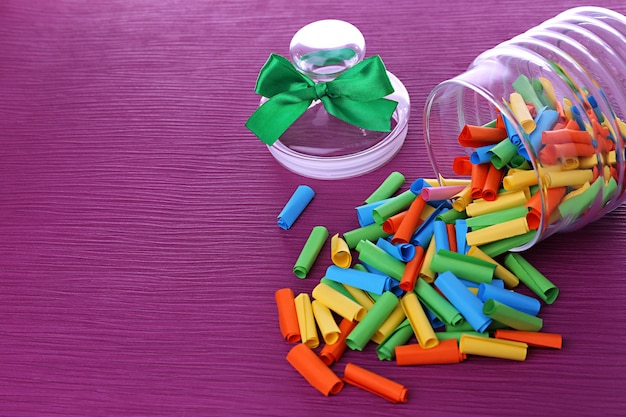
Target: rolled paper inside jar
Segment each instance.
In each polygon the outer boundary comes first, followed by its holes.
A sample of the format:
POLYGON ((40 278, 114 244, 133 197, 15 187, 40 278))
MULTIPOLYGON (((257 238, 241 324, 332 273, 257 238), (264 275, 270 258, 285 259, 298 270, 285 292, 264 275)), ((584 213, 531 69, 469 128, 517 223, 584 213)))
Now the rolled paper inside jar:
POLYGON ((492 144, 495 145, 507 137, 507 133, 505 129, 490 127, 466 125, 462 130, 458 138, 459 143, 464 147, 470 147, 474 148, 492 144))
POLYGON ((441 342, 438 346, 431 349, 425 349, 417 344, 411 344, 395 347, 395 354, 397 365, 401 366, 439 364, 452 364, 459 363, 466 359, 466 355, 459 351, 458 344, 456 339, 449 339, 441 342))
POLYGON ((391 292, 385 291, 382 295, 352 331, 346 340, 348 347, 353 350, 362 350, 375 333, 389 316, 395 308, 399 302, 397 296, 391 292))
POLYGON ((304 185, 299 185, 286 204, 278 215, 278 226, 285 230, 291 228, 294 223, 311 201, 315 194, 311 187, 304 185))
POLYGON ((324 304, 330 309, 342 317, 354 321, 360 321, 366 315, 366 310, 359 304, 337 291, 333 289, 324 283, 320 283, 312 290, 312 295, 314 299, 318 300, 324 304))
POLYGON ((315 348, 319 346, 319 339, 315 320, 312 308, 312 304, 309 295, 306 293, 300 293, 294 300, 296 308, 302 343, 311 348, 315 348))
POLYGON ((309 347, 303 344, 296 344, 289 352, 286 357, 287 361, 304 377, 307 382, 319 391, 326 396, 339 393, 345 384, 309 347))
POLYGON ((422 307, 415 292, 407 292, 401 299, 401 304, 406 315, 417 338, 418 342, 423 348, 428 349, 437 346, 439 342, 427 316, 422 307))
POLYGON ((535 129, 536 125, 535 121, 530 113, 526 104, 522 96, 518 93, 511 93, 509 98, 511 110, 514 115, 516 119, 523 129, 525 133, 529 134, 535 129))
POLYGON ((491 226, 515 219, 519 218, 526 217, 529 209, 525 206, 516 206, 508 209, 489 213, 474 217, 467 218, 465 221, 468 227, 473 230, 477 230, 486 227, 491 226))
POLYGON ((466 185, 457 185, 455 186, 442 186, 436 187, 424 188, 421 193, 422 198, 426 201, 432 201, 445 200, 449 199, 456 194, 464 189, 466 185))
POLYGON ((491 149, 492 155, 490 161, 495 168, 501 169, 505 167, 518 153, 518 146, 514 144, 507 138, 498 143, 491 149))
POLYGON ((467 244, 471 246, 480 246, 507 238, 526 234, 530 229, 527 222, 526 217, 521 217, 473 231, 467 233, 466 238, 467 244))
POLYGON ((393 403, 405 403, 408 399, 408 389, 402 385, 389 379, 352 363, 348 363, 345 368, 343 379, 347 383, 353 385, 383 398, 393 403))
POLYGON ((328 230, 323 226, 315 226, 312 230, 301 252, 294 265, 293 270, 294 274, 299 278, 305 278, 316 260, 324 244, 328 238, 328 230))
POLYGON ((405 176, 399 172, 395 171, 390 174, 370 196, 366 198, 364 202, 367 204, 372 203, 378 201, 385 200, 393 196, 394 193, 404 184, 405 180, 405 176))
POLYGON ((295 299, 293 291, 291 288, 283 288, 275 291, 275 299, 278 311, 279 325, 281 333, 284 339, 291 343, 295 343, 300 341, 301 337, 299 328, 298 317, 295 305, 295 299))
POLYGON ((459 346, 460 352, 469 355, 477 355, 511 360, 524 361, 526 358, 528 345, 524 343, 499 339, 478 337, 467 334, 463 334, 459 346))
POLYGON ((525 190, 520 190, 518 191, 513 191, 504 193, 500 193, 494 201, 489 201, 480 199, 474 200, 465 207, 468 216, 473 217, 498 211, 518 206, 522 206, 527 202, 528 198, 527 194, 525 190))

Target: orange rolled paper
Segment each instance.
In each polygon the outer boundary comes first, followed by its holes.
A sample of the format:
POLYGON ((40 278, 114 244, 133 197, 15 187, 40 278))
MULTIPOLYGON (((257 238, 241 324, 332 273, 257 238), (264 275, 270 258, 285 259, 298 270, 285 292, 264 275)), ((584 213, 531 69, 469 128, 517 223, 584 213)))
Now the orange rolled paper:
POLYGON ((392 244, 404 243, 408 243, 416 229, 423 221, 421 218, 421 214, 427 204, 420 194, 413 201, 409 207, 406 215, 402 221, 392 239, 392 244))
POLYGON ((462 176, 467 176, 471 175, 472 165, 470 161, 470 157, 466 155, 462 155, 454 158, 453 163, 453 170, 457 175, 462 176))
POLYGON ((483 189, 489 170, 490 164, 473 164, 472 168, 471 179, 471 197, 474 199, 481 198, 483 189))
POLYGON ((541 347, 558 349, 562 349, 562 336, 559 334, 540 332, 523 331, 499 329, 495 331, 494 338, 501 339, 526 343, 528 346, 537 347, 541 347))
POLYGON ((448 237, 448 242, 450 251, 455 252, 457 252, 457 248, 456 233, 455 225, 451 223, 452 224, 446 224, 447 233, 448 237))
POLYGON ((506 129, 479 126, 465 125, 458 138, 459 143, 463 146, 476 148, 492 144, 496 144, 507 137, 506 129))
POLYGON ((383 231, 389 234, 394 234, 397 230, 406 215, 408 210, 400 212, 385 220, 382 226, 383 231))
POLYGON ((401 280, 399 286, 401 289, 407 292, 412 291, 415 285, 419 272, 421 269, 424 260, 425 250, 420 246, 415 246, 415 254, 413 258, 407 263, 401 280))
POLYGON ((542 143, 546 145, 549 144, 580 143, 587 144, 592 144, 592 139, 590 135, 587 131, 583 131, 571 129, 565 128, 567 129, 552 130, 542 131, 542 143))
POLYGON ((540 161, 544 164, 549 165, 554 165, 558 159, 562 159, 574 157, 583 157, 595 155, 596 151, 593 145, 581 143, 566 143, 562 144, 546 144, 539 154, 540 161))
POLYGON ((303 344, 296 344, 289 352, 286 357, 287 361, 304 377, 307 382, 319 391, 326 396, 339 393, 345 384, 315 353, 311 348, 303 344))
POLYGON ((414 365, 443 364, 448 364, 459 363, 466 359, 466 355, 459 351, 457 339, 453 338, 448 340, 441 341, 439 345, 430 349, 424 349, 418 344, 412 344, 396 346, 395 351, 397 365, 401 366, 414 365))
POLYGON ((504 174, 503 170, 498 170, 494 165, 488 164, 489 168, 481 192, 482 198, 487 201, 492 201, 496 199, 504 174))
POLYGON ((405 403, 408 399, 408 389, 402 385, 396 382, 349 362, 345 367, 343 380, 347 383, 358 387, 381 397, 393 403, 405 403))
POLYGON ((276 291, 275 296, 276 303, 278 310, 279 324, 281 333, 283 337, 286 340, 291 343, 295 343, 301 340, 301 336, 298 321, 293 292, 290 288, 284 288, 276 291))
POLYGON ((347 347, 346 340, 347 337, 357 324, 358 323, 344 318, 339 325, 340 333, 338 341, 333 344, 326 344, 321 350, 319 354, 322 361, 328 366, 330 366, 341 358, 347 347))
MULTIPOLYGON (((525 206, 530 210, 526 216, 528 225, 531 230, 536 230, 540 227, 540 223, 542 215, 541 191, 537 191, 528 201, 525 206)), ((549 219, 551 215, 558 206, 567 191, 566 187, 547 188, 547 198, 546 205, 547 211, 545 219, 549 219)))

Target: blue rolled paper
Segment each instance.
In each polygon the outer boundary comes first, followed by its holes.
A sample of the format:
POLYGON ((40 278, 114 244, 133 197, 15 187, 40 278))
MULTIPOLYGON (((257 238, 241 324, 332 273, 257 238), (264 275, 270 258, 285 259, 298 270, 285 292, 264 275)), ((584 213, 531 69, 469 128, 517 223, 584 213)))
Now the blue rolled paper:
POLYGON ((462 254, 466 254, 469 249, 469 245, 467 245, 466 236, 468 231, 468 227, 465 219, 457 219, 455 222, 455 229, 457 248, 457 252, 462 254))
POLYGON ((422 178, 417 178, 410 186, 410 191, 416 195, 420 194, 423 188, 430 188, 431 186, 426 180, 422 178))
POLYGON ((425 251, 429 245, 434 233, 434 223, 438 215, 443 213, 449 210, 448 205, 443 203, 436 206, 435 210, 418 228, 411 238, 411 244, 417 246, 421 246, 425 251))
POLYGON ((484 283, 480 283, 477 296, 483 302, 489 299, 495 300, 519 311, 535 316, 539 313, 541 305, 539 300, 529 296, 516 292, 508 290, 484 283))
POLYGON ((433 235, 434 233, 436 252, 440 250, 450 250, 448 233, 447 231, 447 227, 445 222, 441 220, 435 220, 433 223, 433 235))
POLYGON ((356 206, 357 216, 358 220, 361 227, 364 227, 376 223, 372 215, 372 211, 379 206, 390 200, 390 198, 374 202, 357 207, 356 206))
MULTIPOLYGON (((528 140, 535 154, 538 154, 542 146, 542 133, 547 130, 551 130, 557 122, 559 115, 557 111, 546 108, 538 109, 538 113, 535 119, 536 127, 528 136, 528 140)), ((521 144, 517 152, 527 160, 530 161, 530 157, 528 153, 528 149, 521 144)))
POLYGON ((493 157, 493 152, 490 150, 496 145, 489 145, 481 147, 475 148, 475 150, 470 156, 470 162, 473 164, 479 164, 486 163, 490 162, 492 155, 493 157))
POLYGON ((348 285, 369 292, 380 295, 385 291, 389 291, 393 288, 394 283, 390 277, 370 272, 362 271, 350 268, 341 268, 331 264, 327 269, 325 277, 333 281, 348 285))
POLYGON ((443 294, 448 300, 465 318, 475 331, 484 332, 491 323, 492 319, 482 313, 484 303, 477 297, 464 285, 459 280, 453 273, 447 271, 442 273, 435 279, 434 284, 443 294))
POLYGON ((516 131, 514 127, 511 123, 507 118, 503 116, 503 119, 505 126, 510 142, 517 146, 518 146, 522 143, 521 139, 516 131))
POLYGON ((311 187, 304 185, 299 185, 289 200, 278 215, 278 226, 285 230, 289 229, 301 214, 313 198, 315 193, 311 187))
POLYGON ((378 238, 376 245, 395 258, 404 262, 408 262, 414 258, 416 252, 415 245, 403 243, 399 244, 394 244, 383 238, 378 238))

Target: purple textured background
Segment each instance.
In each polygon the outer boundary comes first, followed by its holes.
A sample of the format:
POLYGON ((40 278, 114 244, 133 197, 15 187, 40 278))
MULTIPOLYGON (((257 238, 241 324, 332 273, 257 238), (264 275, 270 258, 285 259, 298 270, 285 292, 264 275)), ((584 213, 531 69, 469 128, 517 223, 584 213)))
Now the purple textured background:
MULTIPOLYGON (((398 367, 392 362, 379 362, 371 346, 363 352, 350 352, 335 370, 339 372, 348 360, 404 383, 411 391, 408 404, 395 405, 350 386, 328 399, 307 385, 283 359, 290 346, 279 337, 273 291, 284 286, 309 293, 328 264, 328 256, 316 264, 308 280, 296 280, 290 269, 312 225, 325 224, 333 235, 358 226, 353 208, 392 170, 402 171, 409 179, 432 174, 422 142, 421 115, 425 97, 436 84, 463 71, 477 54, 580 2, 556 1, 538 7, 527 1, 344 1, 260 0, 256 1, 54 0, 2 0, 0 7, 0 416, 321 416, 326 415, 367 416, 494 416, 623 415, 626 362, 624 356, 626 308, 626 210, 622 207, 576 234, 554 236, 525 253, 529 260, 562 289, 558 301, 543 310, 545 330, 564 334, 563 351, 533 350, 523 363, 475 357, 458 366, 398 367), (300 26, 322 18, 346 19, 358 26, 367 38, 369 54, 378 53, 409 90, 413 105, 407 142, 397 157, 384 168, 359 178, 337 183, 304 179, 281 168, 243 124, 259 100, 253 92, 257 71, 271 52, 286 54, 290 38, 300 26), (291 231, 281 231, 274 218, 297 184, 312 185, 318 195, 291 231)), ((623 0, 592 2, 626 13, 623 0)))

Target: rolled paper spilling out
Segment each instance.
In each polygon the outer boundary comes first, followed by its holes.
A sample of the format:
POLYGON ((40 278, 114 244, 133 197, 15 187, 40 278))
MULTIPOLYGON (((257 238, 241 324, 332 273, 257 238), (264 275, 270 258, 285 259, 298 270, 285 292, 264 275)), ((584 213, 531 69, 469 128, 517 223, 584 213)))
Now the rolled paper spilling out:
POLYGON ((526 359, 528 345, 524 343, 499 339, 480 337, 464 334, 461 338, 459 346, 459 350, 466 355, 476 355, 513 360, 522 361, 526 359))
POLYGON ((499 263, 485 253, 478 247, 470 247, 467 254, 476 258, 492 263, 496 266, 494 272, 494 278, 501 279, 504 283, 506 288, 515 288, 519 283, 519 279, 511 272, 499 263))
POLYGON ((543 320, 538 317, 522 312, 492 299, 489 299, 484 302, 483 313, 489 317, 516 330, 537 332, 543 327, 543 320))
POLYGON ((441 342, 452 339, 455 339, 459 344, 461 339, 462 335, 467 334, 479 337, 489 337, 489 333, 485 332, 486 333, 480 333, 475 331, 469 330, 446 330, 437 332, 437 336, 441 342))
POLYGON ((325 277, 331 280, 373 293, 381 295, 384 291, 391 290, 392 285, 392 281, 389 276, 368 272, 361 271, 350 268, 340 268, 334 265, 332 265, 327 268, 325 277))
POLYGON ((366 204, 372 203, 378 201, 384 200, 391 197, 403 184, 405 181, 404 175, 399 172, 395 171, 389 174, 389 175, 371 195, 364 200, 366 204))
POLYGON ((373 299, 371 297, 371 293, 358 288, 354 287, 350 285, 336 283, 344 288, 348 292, 352 299, 362 306, 368 311, 373 307, 374 303, 373 299))
POLYGON ((324 283, 320 283, 313 289, 312 294, 314 299, 318 300, 324 304, 330 309, 342 317, 352 321, 358 321, 362 320, 366 313, 366 310, 359 304, 324 283))
POLYGON ((406 344, 414 334, 409 322, 406 318, 402 323, 397 326, 379 345, 376 350, 379 360, 393 360, 395 357, 395 347, 406 344))
POLYGON ((525 284, 529 288, 547 304, 552 304, 558 296, 559 291, 557 287, 527 261, 518 253, 509 253, 505 258, 504 262, 505 266, 519 278, 521 282, 525 284))
POLYGON ((389 316, 395 308, 399 302, 397 296, 391 292, 385 291, 382 295, 352 331, 346 340, 348 347, 353 350, 362 350, 375 333, 389 316))
POLYGON ((315 193, 310 186, 303 185, 299 185, 286 204, 278 215, 278 226, 284 230, 291 228, 294 223, 314 197, 315 193))
POLYGON ((467 243, 471 246, 480 246, 505 239, 510 237, 521 236, 529 232, 530 230, 526 217, 521 217, 473 231, 467 233, 466 237, 467 243))
POLYGON ((408 292, 401 299, 401 304, 406 315, 417 338, 420 345, 426 349, 432 348, 438 345, 439 341, 428 318, 421 305, 415 292, 408 292))
POLYGON ((408 389, 404 386, 387 378, 352 363, 348 363, 345 368, 343 379, 348 384, 358 387, 383 398, 393 403, 405 403, 408 399, 408 389))
POLYGON ((284 339, 291 343, 295 343, 301 340, 297 313, 295 305, 294 294, 292 288, 283 288, 275 291, 275 299, 278 311, 279 323, 281 333, 284 339))
POLYGON ((475 331, 484 332, 491 323, 492 319, 483 314, 483 302, 479 299, 464 285, 459 280, 453 273, 447 271, 440 274, 435 281, 435 285, 451 303, 464 317, 469 323, 475 331))
POLYGON ((399 281, 402 279, 405 267, 405 263, 397 259, 390 255, 370 241, 364 240, 358 243, 356 249, 359 253, 358 257, 360 261, 393 278, 399 281))
POLYGON ((307 382, 319 391, 326 396, 337 394, 342 390, 344 383, 315 353, 312 349, 303 344, 296 344, 289 352, 286 357, 287 361, 304 377, 307 382))
POLYGON ((491 283, 497 265, 468 255, 461 254, 447 250, 439 250, 432 259, 431 264, 431 269, 436 272, 442 272, 451 271, 455 276, 477 283, 485 282, 491 283))
POLYGON ((481 283, 478 290, 477 296, 484 302, 490 299, 496 300, 497 301, 522 312, 536 317, 540 310, 541 304, 539 300, 521 293, 502 289, 492 285, 481 283))
POLYGON ((328 366, 330 366, 340 359, 347 348, 346 339, 357 323, 344 318, 339 325, 340 332, 338 340, 333 344, 325 344, 320 351, 319 356, 324 363, 328 366))
POLYGON ((319 339, 317 331, 317 328, 310 298, 307 293, 301 293, 294 299, 297 313, 299 326, 302 342, 304 344, 311 348, 315 348, 319 346, 319 339))
POLYGON ((395 232, 391 242, 395 244, 400 243, 408 243, 419 225, 423 222, 421 215, 427 204, 420 194, 411 203, 409 207, 406 211, 406 214, 395 232))
POLYGON ((381 225, 377 224, 372 224, 367 226, 354 229, 344 233, 343 237, 347 244, 350 249, 354 249, 361 240, 375 241, 379 238, 383 237, 384 238, 391 234, 385 231, 384 231, 381 225))
POLYGON ((376 223, 377 224, 382 225, 386 219, 402 211, 410 205, 416 197, 414 193, 408 190, 392 198, 388 201, 373 210, 372 215, 376 223))
POLYGON ((329 308, 317 300, 312 300, 312 308, 315 320, 326 344, 333 344, 338 341, 340 334, 340 330, 329 308))
POLYGON ((344 268, 349 268, 352 262, 352 256, 349 248, 345 240, 341 238, 337 233, 331 239, 331 259, 333 263, 339 267, 344 268))
POLYGON ((312 230, 293 268, 294 274, 299 278, 305 278, 316 260, 324 244, 328 238, 328 230, 323 226, 315 226, 312 230))
POLYGON ((423 263, 425 254, 424 249, 420 246, 415 246, 415 256, 406 264, 404 272, 401 280, 399 285, 402 290, 406 292, 413 290, 418 277, 419 272, 423 263))
POLYGON ((440 220, 435 220, 433 223, 433 233, 436 247, 435 250, 437 254, 440 250, 450 251, 449 243, 449 239, 448 235, 447 226, 445 222, 440 220))
POLYGON ((533 332, 513 330, 499 329, 495 331, 494 336, 497 339, 501 339, 525 343, 529 346, 534 347, 539 347, 561 349, 562 347, 562 336, 559 334, 540 332, 533 332))
POLYGON ((458 344, 456 339, 450 339, 441 342, 436 347, 429 349, 425 349, 417 344, 411 344, 395 347, 395 353, 396 361, 398 366, 417 365, 446 364, 452 364, 459 363, 466 359, 466 355, 459 351, 458 344))
POLYGON ((465 188, 465 185, 458 185, 454 186, 443 186, 424 188, 421 193, 422 198, 426 201, 435 201, 446 200, 451 198, 459 192, 465 188))
POLYGON ((371 339, 374 342, 378 344, 382 343, 385 339, 389 337, 406 318, 404 311, 400 303, 398 303, 391 313, 388 316, 380 326, 371 339))
POLYGON ((413 244, 407 243, 402 243, 394 244, 388 240, 382 238, 378 238, 376 245, 395 258, 403 262, 407 262, 411 260, 415 255, 415 248, 413 244))
POLYGON ((415 290, 419 300, 443 322, 450 325, 459 325, 464 319, 460 312, 436 290, 427 282, 420 278, 417 283, 415 290))
POLYGON ((374 209, 388 201, 389 199, 377 201, 370 203, 366 204, 358 207, 356 207, 357 215, 358 220, 361 227, 376 223, 375 222, 372 213, 374 209))

